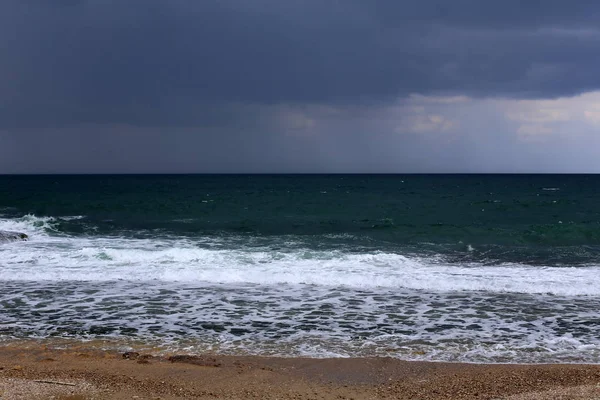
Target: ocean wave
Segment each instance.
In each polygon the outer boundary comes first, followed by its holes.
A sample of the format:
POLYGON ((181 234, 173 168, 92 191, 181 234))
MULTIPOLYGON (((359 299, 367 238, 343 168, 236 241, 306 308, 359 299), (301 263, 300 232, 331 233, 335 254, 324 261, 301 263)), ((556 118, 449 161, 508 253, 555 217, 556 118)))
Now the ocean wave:
POLYGON ((190 284, 159 282, 19 282, 6 282, 0 295, 3 306, 4 330, 0 341, 15 338, 55 338, 132 340, 175 351, 195 353, 249 354, 322 357, 381 356, 438 361, 489 362, 600 362, 600 334, 597 320, 598 298, 467 293, 436 293, 413 290, 361 290, 286 285, 266 286, 190 284))
MULTIPOLYGON (((250 284, 276 286, 281 284, 360 288, 402 288, 443 292, 464 291, 480 291, 502 293, 519 293, 600 296, 600 265, 588 265, 576 267, 544 267, 515 263, 488 265, 476 262, 447 262, 443 256, 411 256, 388 252, 372 252, 354 253, 342 250, 317 250, 305 248, 295 248, 274 250, 266 247, 209 248, 199 247, 197 242, 190 240, 48 237, 0 248, 0 263, 3 280, 76 281, 129 281, 204 282, 219 284, 250 284)), ((51 221, 41 219, 40 226, 51 226, 51 221)))
POLYGON ((29 214, 19 218, 8 219, 4 218, 0 218, 0 230, 5 231, 13 231, 25 233, 29 235, 38 235, 47 236, 48 232, 56 231, 57 218, 51 217, 39 217, 29 214))
POLYGON ((19 218, 0 218, 0 231, 12 231, 25 233, 34 238, 46 238, 50 235, 55 234, 63 234, 60 228, 62 223, 68 223, 74 221, 84 220, 87 217, 80 215, 55 217, 49 216, 37 216, 30 213, 19 218))

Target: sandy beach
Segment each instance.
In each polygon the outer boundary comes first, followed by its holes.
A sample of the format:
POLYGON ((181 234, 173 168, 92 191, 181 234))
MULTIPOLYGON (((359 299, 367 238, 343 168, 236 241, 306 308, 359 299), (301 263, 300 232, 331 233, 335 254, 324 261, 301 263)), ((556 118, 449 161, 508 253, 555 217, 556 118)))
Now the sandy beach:
POLYGON ((0 348, 0 398, 4 400, 13 399, 54 399, 58 400, 109 399, 253 399, 522 399, 600 399, 600 365, 489 365, 409 362, 388 358, 321 359, 175 355, 158 357, 134 352, 126 353, 103 351, 77 346, 59 350, 43 346, 34 347, 6 346, 0 348))

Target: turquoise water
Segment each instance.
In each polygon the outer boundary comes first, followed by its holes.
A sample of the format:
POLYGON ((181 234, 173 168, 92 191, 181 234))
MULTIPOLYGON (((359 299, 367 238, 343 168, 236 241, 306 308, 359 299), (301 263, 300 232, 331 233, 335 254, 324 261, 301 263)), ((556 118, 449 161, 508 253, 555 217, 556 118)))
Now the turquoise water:
POLYGON ((600 239, 600 175, 206 175, 150 176, 0 176, 0 230, 21 230, 32 236, 29 242, 0 243, 0 333, 2 340, 63 337, 84 340, 102 338, 141 340, 193 351, 324 356, 387 355, 409 359, 499 362, 598 362, 600 357, 600 239))

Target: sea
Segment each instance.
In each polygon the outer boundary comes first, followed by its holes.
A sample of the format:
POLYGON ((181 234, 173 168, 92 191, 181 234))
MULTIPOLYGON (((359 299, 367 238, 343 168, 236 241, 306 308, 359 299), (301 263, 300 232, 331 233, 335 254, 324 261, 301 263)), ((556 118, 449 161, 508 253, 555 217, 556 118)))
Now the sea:
POLYGON ((0 346, 18 342, 101 343, 108 347, 144 346, 166 352, 305 357, 391 357, 408 360, 490 363, 600 363, 600 175, 47 175, 39 176, 0 176, 0 230, 29 234, 29 240, 0 242, 0 346))

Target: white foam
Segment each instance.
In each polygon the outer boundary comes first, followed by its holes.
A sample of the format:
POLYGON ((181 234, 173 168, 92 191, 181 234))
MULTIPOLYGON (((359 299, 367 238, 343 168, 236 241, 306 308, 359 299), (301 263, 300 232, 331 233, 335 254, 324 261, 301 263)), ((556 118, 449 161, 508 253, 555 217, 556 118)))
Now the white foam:
POLYGON ((0 231, 15 231, 25 233, 31 236, 47 236, 47 230, 54 230, 54 224, 57 220, 52 217, 38 217, 30 214, 17 219, 12 219, 0 218, 0 231))
POLYGON ((127 337, 126 330, 134 329, 136 337, 177 350, 185 349, 192 352, 249 353, 289 356, 389 356, 410 359, 480 362, 600 362, 599 330, 595 323, 599 300, 592 298, 586 300, 555 296, 535 296, 484 294, 445 294, 406 290, 372 291, 284 285, 273 287, 245 285, 194 285, 169 282, 148 282, 140 283, 120 281, 107 283, 89 282, 5 282, 0 299, 6 306, 3 316, 6 327, 18 337, 44 337, 60 335, 84 339, 98 335, 119 338, 127 337))
POLYGON ((78 215, 76 216, 66 216, 58 217, 58 219, 66 221, 80 220, 85 218, 85 216, 78 215))
MULTIPOLYGON (((140 281, 233 283, 245 283, 269 285, 298 284, 360 288, 402 288, 435 291, 476 291, 518 293, 545 293, 574 296, 581 295, 600 296, 600 266, 566 267, 543 267, 518 264, 487 265, 477 264, 449 264, 438 258, 409 257, 400 254, 380 252, 358 254, 339 251, 318 251, 306 249, 274 250, 254 248, 214 249, 206 245, 206 239, 199 241, 108 238, 76 238, 49 236, 39 230, 51 228, 51 220, 37 220, 34 233, 29 229, 20 229, 33 236, 33 241, 0 246, 0 263, 3 267, 1 280, 80 281, 110 281, 117 280, 140 281)), ((8 227, 0 225, 0 229, 17 229, 27 227, 25 222, 19 221, 8 227)))
POLYGON ((132 336, 199 352, 210 350, 226 353, 250 353, 295 356, 392 356, 406 359, 487 362, 600 362, 600 332, 595 322, 600 301, 600 265, 573 267, 545 267, 516 264, 486 265, 478 263, 449 263, 442 257, 419 257, 389 252, 351 252, 340 250, 321 251, 302 247, 302 243, 288 240, 275 251, 261 242, 204 238, 191 239, 173 238, 137 239, 113 237, 71 237, 54 232, 57 219, 28 216, 15 220, 0 219, 0 229, 28 232, 32 240, 0 245, 0 276, 4 326, 15 337, 45 337, 59 335, 86 339, 98 334, 96 329, 104 329, 116 338, 128 337, 127 328, 136 331, 132 336), (210 324, 221 325, 217 331, 210 328, 210 324))

